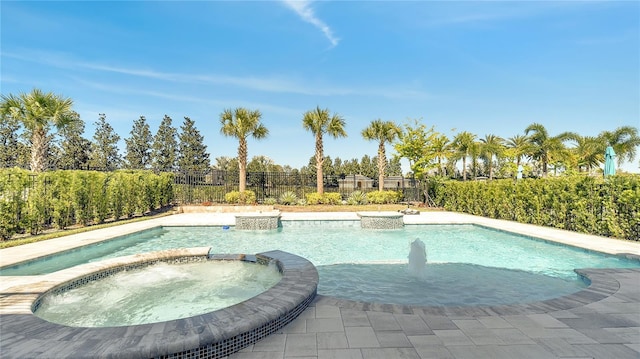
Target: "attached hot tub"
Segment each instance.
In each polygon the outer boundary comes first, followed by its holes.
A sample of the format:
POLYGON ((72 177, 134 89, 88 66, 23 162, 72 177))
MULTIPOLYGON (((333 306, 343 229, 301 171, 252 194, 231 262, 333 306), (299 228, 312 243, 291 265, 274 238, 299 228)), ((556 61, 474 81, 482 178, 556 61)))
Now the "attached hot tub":
MULTIPOLYGON (((123 357, 220 358, 225 357, 279 330, 297 317, 312 301, 317 293, 318 273, 312 263, 303 258, 281 251, 273 251, 252 255, 208 254, 209 248, 192 248, 141 254, 78 266, 44 276, 41 283, 30 288, 42 288, 41 292, 23 296, 24 301, 31 299, 30 313, 23 312, 24 303, 16 303, 4 309, 12 312, 11 316, 3 316, 3 335, 11 335, 17 339, 22 338, 30 343, 28 350, 20 349, 20 355, 26 356, 69 357, 80 358, 123 357), (174 269, 183 266, 203 266, 216 265, 250 268, 249 277, 257 275, 263 270, 268 274, 277 274, 277 282, 255 296, 226 307, 176 319, 147 322, 143 324, 130 324, 95 326, 55 323, 35 316, 46 302, 57 296, 72 293, 77 289, 124 274, 141 281, 152 278, 144 271, 157 268, 174 269)), ((164 288, 148 296, 159 300, 175 291, 180 278, 167 287, 161 286, 162 278, 155 278, 153 287, 164 288)), ((9 349, 8 358, 12 355, 9 349)))

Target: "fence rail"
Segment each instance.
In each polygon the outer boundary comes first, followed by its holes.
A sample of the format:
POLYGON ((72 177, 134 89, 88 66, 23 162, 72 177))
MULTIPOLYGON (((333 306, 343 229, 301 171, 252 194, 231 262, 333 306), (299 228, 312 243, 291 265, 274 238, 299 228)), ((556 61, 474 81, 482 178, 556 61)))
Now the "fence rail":
MULTIPOLYGON (((175 200, 180 204, 223 203, 225 194, 239 189, 239 176, 237 172, 212 170, 207 172, 174 172, 174 190, 175 200)), ((248 172, 246 176, 246 189, 254 192, 259 203, 271 198, 276 200, 286 192, 294 192, 298 198, 305 198, 305 194, 317 192, 316 178, 315 174, 310 174, 275 172, 248 172)), ((359 175, 325 175, 323 181, 324 193, 340 193, 344 200, 354 191, 370 192, 378 189, 378 181, 359 175)), ((397 176, 385 178, 384 189, 397 191, 401 192, 405 201, 420 201, 421 193, 414 179, 397 176)))

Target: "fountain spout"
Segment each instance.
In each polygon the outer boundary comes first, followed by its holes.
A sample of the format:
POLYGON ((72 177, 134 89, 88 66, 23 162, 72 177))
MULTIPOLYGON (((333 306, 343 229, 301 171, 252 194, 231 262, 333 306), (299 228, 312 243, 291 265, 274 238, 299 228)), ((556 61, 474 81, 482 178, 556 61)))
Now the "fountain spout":
POLYGON ((411 243, 409 256, 408 257, 408 271, 411 276, 420 279, 425 279, 426 275, 425 269, 427 260, 425 244, 420 239, 416 239, 411 243))

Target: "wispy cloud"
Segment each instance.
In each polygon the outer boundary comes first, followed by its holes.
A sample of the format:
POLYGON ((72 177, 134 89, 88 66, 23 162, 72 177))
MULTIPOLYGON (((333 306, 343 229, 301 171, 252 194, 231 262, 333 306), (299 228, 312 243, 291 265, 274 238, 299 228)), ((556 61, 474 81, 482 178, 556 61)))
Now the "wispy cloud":
MULTIPOLYGON (((314 83, 306 79, 299 79, 276 75, 266 76, 235 76, 216 74, 200 74, 169 72, 158 71, 154 69, 107 65, 100 63, 90 62, 79 60, 61 53, 23 50, 18 53, 1 52, 1 56, 65 69, 94 71, 174 83, 215 85, 230 86, 250 90, 271 93, 287 93, 308 96, 372 96, 393 99, 405 98, 418 99, 428 99, 433 97, 420 90, 415 90, 415 87, 391 84, 363 84, 359 86, 343 86, 339 84, 314 83)), ((81 76, 73 76, 78 82, 81 76)), ((148 95, 160 96, 148 92, 148 95)), ((94 87, 101 86, 95 83, 94 87)), ((175 95, 170 96, 175 99, 175 95)))
POLYGON ((330 27, 316 16, 314 11, 312 7, 311 8, 312 1, 304 0, 281 0, 284 4, 298 14, 302 20, 311 24, 323 32, 323 33, 331 43, 334 48, 339 42, 339 38, 335 37, 330 27))

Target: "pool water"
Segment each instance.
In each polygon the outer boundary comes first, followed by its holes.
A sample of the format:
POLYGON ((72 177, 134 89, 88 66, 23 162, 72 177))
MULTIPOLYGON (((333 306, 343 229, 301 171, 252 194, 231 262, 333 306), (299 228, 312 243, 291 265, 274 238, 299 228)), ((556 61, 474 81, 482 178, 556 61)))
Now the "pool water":
POLYGON ((163 227, 146 231, 31 263, 1 270, 1 275, 30 275, 54 271, 82 263, 133 254, 174 248, 212 246, 212 253, 257 253, 273 250, 282 250, 307 258, 317 267, 320 277, 318 293, 349 299, 404 304, 398 297, 410 298, 412 305, 471 305, 520 303, 547 299, 572 293, 584 288, 585 284, 573 270, 577 268, 639 268, 640 262, 547 242, 475 225, 406 225, 403 229, 385 230, 361 229, 359 221, 283 221, 279 230, 261 231, 237 230, 233 227, 163 227), (426 244, 428 283, 416 283, 406 272, 410 243, 418 238, 426 244), (382 282, 399 284, 406 280, 411 281, 401 287, 381 287, 382 282), (389 293, 390 297, 382 297, 381 293, 389 293))
POLYGON ((110 327, 152 323, 185 318, 218 310, 241 302, 262 293, 280 281, 282 276, 274 265, 267 266, 239 261, 201 261, 189 263, 175 264, 160 263, 139 269, 120 272, 108 277, 88 283, 65 292, 45 296, 34 314, 48 321, 69 326, 82 327, 110 327))

